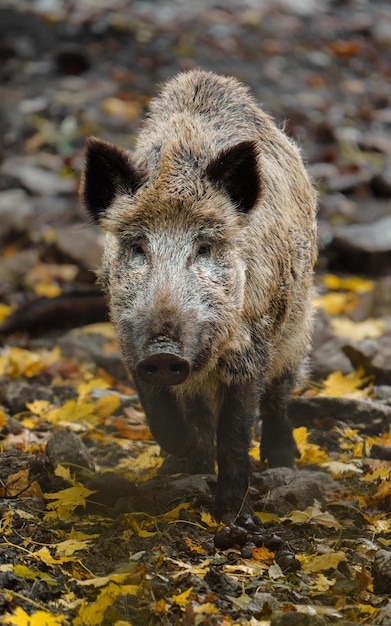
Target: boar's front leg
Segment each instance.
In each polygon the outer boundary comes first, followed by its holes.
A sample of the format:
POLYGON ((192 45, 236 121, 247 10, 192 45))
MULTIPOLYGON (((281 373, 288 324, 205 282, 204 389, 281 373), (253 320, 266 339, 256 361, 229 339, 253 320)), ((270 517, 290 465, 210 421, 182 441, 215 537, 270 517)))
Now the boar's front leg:
POLYGON ((214 433, 213 422, 210 410, 202 397, 196 397, 186 403, 179 403, 174 393, 167 388, 154 386, 146 384, 135 373, 133 377, 152 433, 154 438, 164 451, 186 461, 185 471, 191 474, 200 473, 214 473, 214 433))
POLYGON ((262 421, 262 434, 260 448, 261 459, 268 462, 269 467, 278 467, 283 466, 292 467, 294 464, 294 460, 298 453, 292 434, 292 428, 288 418, 287 411, 288 396, 293 386, 293 378, 291 374, 287 373, 273 380, 263 391, 262 396, 260 409, 262 421))
POLYGON ((247 499, 249 467, 248 451, 251 439, 251 430, 258 407, 259 397, 259 391, 257 382, 251 382, 232 386, 227 389, 219 418, 217 433, 217 451, 218 473, 215 508, 217 518, 227 523, 236 522, 238 517, 245 522, 250 519, 250 509, 247 499))

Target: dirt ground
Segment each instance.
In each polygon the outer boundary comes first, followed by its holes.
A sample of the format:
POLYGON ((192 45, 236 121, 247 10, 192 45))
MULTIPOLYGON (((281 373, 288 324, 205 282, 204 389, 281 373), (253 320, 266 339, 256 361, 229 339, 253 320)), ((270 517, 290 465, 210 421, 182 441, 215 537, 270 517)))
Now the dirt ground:
POLYGON ((184 0, 128 2, 2 0, 0 11, 0 161, 0 432, 2 448, 0 459, 0 622, 22 626, 196 625, 293 626, 364 623, 384 626, 391 623, 391 479, 391 9, 388 3, 367 0, 325 1, 188 2, 184 0), (319 258, 316 274, 318 292, 310 378, 290 399, 289 410, 300 455, 296 470, 265 468, 260 461, 254 432, 250 495, 257 522, 252 529, 227 528, 212 519, 215 476, 175 474, 149 432, 137 395, 122 365, 102 294, 95 284, 94 270, 100 262, 103 235, 87 222, 77 197, 85 138, 92 134, 131 148, 149 103, 160 83, 180 71, 197 67, 235 76, 248 83, 261 103, 299 144, 319 194, 319 258))

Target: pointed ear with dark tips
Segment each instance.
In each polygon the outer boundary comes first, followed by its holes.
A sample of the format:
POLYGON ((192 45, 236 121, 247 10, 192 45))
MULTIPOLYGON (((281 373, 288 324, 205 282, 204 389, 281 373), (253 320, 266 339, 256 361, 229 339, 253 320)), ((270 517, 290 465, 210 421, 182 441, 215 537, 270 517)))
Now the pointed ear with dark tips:
POLYGON ((99 222, 118 193, 134 193, 142 183, 142 176, 133 165, 126 151, 110 143, 92 137, 87 140, 86 157, 80 188, 80 196, 87 211, 95 222, 99 222))
POLYGON ((255 204, 259 196, 261 189, 261 184, 257 159, 256 143, 253 141, 243 141, 231 147, 222 150, 209 164, 206 170, 206 174, 210 181, 214 184, 225 190, 236 205, 237 209, 242 212, 247 212, 251 210, 255 204))

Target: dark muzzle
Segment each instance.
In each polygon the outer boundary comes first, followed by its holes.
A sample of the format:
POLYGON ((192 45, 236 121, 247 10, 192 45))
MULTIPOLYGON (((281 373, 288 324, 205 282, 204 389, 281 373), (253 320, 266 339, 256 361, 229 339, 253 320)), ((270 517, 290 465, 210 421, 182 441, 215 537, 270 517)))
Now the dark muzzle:
POLYGON ((168 386, 181 384, 186 380, 190 372, 190 365, 187 360, 177 355, 170 352, 157 352, 138 363, 136 369, 138 374, 144 382, 157 386, 168 386))

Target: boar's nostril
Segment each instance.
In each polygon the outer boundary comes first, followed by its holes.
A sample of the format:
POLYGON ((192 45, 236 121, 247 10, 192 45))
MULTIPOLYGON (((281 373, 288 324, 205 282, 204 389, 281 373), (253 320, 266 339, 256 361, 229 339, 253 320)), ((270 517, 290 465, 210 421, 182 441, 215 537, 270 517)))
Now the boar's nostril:
POLYGON ((186 359, 170 352, 158 352, 139 362, 136 368, 138 374, 144 381, 152 385, 159 386, 168 386, 182 384, 186 379, 190 372, 190 364, 186 359))

